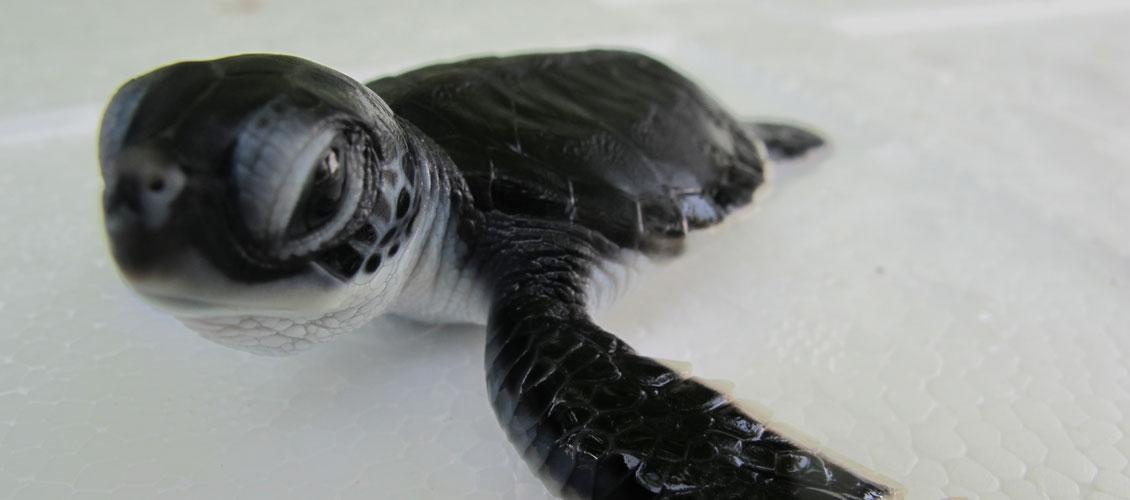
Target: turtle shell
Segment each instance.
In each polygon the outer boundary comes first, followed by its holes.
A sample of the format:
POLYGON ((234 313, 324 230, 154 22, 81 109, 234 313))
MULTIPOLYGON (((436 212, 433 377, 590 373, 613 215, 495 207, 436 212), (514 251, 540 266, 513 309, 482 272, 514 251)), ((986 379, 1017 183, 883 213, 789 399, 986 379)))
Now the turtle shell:
POLYGON ((477 209, 577 223, 597 231, 620 246, 655 253, 678 252, 687 230, 716 224, 733 208, 746 204, 763 178, 763 158, 748 130, 697 85, 659 61, 637 53, 604 50, 474 59, 426 67, 368 83, 399 117, 413 123, 448 153, 468 183, 477 209))

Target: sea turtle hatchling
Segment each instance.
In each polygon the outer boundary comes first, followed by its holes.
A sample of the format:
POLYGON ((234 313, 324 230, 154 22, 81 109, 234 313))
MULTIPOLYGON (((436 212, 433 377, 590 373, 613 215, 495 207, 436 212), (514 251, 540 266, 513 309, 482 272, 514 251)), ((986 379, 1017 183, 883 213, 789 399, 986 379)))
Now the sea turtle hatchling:
POLYGON ((475 322, 488 325, 485 360, 488 395, 502 427, 548 489, 565 497, 613 499, 669 498, 740 499, 818 498, 871 499, 889 494, 890 487, 862 476, 769 430, 722 394, 639 353, 589 319, 598 298, 612 298, 632 260, 678 255, 688 231, 717 224, 730 212, 749 203, 771 157, 793 158, 822 143, 816 135, 787 125, 741 123, 687 78, 650 57, 630 52, 598 50, 476 59, 430 66, 363 84, 329 68, 296 57, 257 54, 169 65, 129 81, 116 93, 104 115, 99 141, 106 228, 117 265, 134 290, 210 340, 259 354, 295 353, 388 313, 429 322, 475 322))

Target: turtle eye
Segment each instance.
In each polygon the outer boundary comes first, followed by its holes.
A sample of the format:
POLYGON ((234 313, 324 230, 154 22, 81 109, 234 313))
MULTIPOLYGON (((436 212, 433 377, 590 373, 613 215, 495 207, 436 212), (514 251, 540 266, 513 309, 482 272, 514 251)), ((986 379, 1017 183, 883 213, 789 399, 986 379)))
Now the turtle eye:
POLYGON ((326 151, 311 173, 304 191, 289 223, 288 232, 291 236, 302 236, 319 228, 332 219, 339 211, 345 190, 347 169, 343 163, 343 157, 335 146, 326 151))

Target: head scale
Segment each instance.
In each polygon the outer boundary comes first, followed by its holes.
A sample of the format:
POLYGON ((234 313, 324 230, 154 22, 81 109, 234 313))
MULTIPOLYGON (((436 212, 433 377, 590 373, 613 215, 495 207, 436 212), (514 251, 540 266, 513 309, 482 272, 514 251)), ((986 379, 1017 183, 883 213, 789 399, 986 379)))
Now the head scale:
POLYGON ((175 314, 208 338, 249 350, 272 353, 295 350, 324 339, 379 314, 395 296, 404 279, 400 261, 407 252, 401 249, 421 203, 415 193, 416 165, 406 159, 407 141, 390 109, 375 93, 343 74, 302 59, 276 55, 247 55, 202 62, 184 62, 161 68, 125 83, 106 109, 99 140, 99 156, 104 183, 105 221, 113 255, 127 281, 144 297, 175 314))

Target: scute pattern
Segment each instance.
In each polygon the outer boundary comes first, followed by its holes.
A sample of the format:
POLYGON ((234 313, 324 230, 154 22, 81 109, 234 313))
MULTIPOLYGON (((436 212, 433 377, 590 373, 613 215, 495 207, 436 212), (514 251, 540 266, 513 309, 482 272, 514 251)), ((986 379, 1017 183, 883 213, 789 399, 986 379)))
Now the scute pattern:
POLYGON ((478 59, 428 67, 368 83, 396 112, 434 140, 454 161, 469 186, 476 208, 578 223, 595 230, 622 247, 661 253, 677 253, 688 229, 713 225, 734 208, 747 204, 763 177, 763 159, 749 133, 696 85, 663 64, 642 54, 614 51, 589 51, 478 59))
POLYGON ((592 323, 584 312, 585 296, 583 281, 592 260, 615 255, 616 245, 578 226, 493 214, 484 223, 484 235, 476 253, 497 277, 497 297, 490 321, 486 357, 488 388, 497 417, 531 467, 565 495, 576 498, 655 499, 669 498, 734 499, 815 498, 844 499, 877 499, 890 492, 888 487, 859 476, 783 438, 735 406, 726 396, 635 352, 621 340, 592 323))
POLYGON ((364 148, 364 157, 375 170, 378 186, 372 199, 365 201, 371 204, 367 219, 345 240, 323 252, 316 260, 319 265, 343 281, 348 281, 363 269, 366 274, 373 274, 382 263, 382 256, 391 257, 397 254, 401 246, 411 235, 415 218, 419 211, 418 197, 412 197, 409 181, 414 177, 406 173, 418 167, 406 162, 411 161, 411 154, 406 152, 401 164, 409 166, 401 176, 396 168, 380 167, 376 161, 380 156, 379 148, 374 147, 371 141, 367 141, 369 147, 364 148), (395 195, 395 214, 389 204, 395 195), (381 227, 385 231, 382 236, 381 227))

